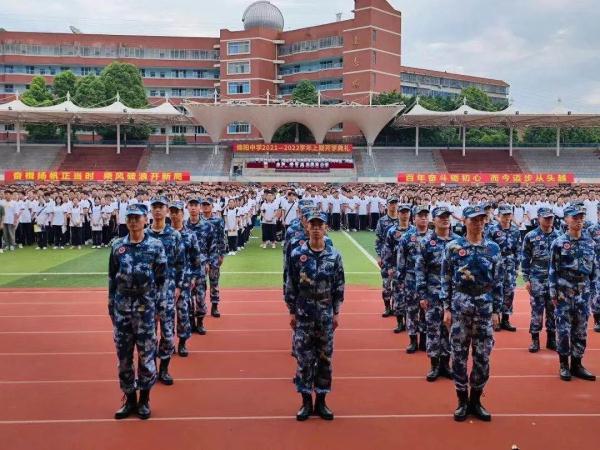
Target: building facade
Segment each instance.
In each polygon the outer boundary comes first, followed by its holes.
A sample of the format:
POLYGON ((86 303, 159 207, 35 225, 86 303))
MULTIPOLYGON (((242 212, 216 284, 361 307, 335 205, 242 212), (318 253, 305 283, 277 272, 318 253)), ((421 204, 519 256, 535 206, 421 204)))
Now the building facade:
MULTIPOLYGON (((150 102, 155 103, 167 97, 175 106, 185 100, 207 102, 246 102, 261 103, 287 101, 300 80, 308 80, 315 84, 323 103, 355 102, 367 105, 374 94, 395 90, 408 95, 459 95, 462 88, 472 85, 482 88, 494 98, 507 99, 509 85, 501 81, 406 67, 402 66, 402 15, 385 0, 354 0, 353 18, 301 29, 284 31, 284 18, 277 7, 266 1, 258 1, 249 6, 243 16, 243 30, 233 31, 222 29, 218 37, 172 37, 14 32, 0 31, 0 101, 12 100, 16 92, 24 91, 34 76, 43 76, 50 85, 57 74, 70 69, 78 76, 98 73, 114 60, 135 64, 139 68, 150 102)), ((256 140, 261 137, 248 123, 231 123, 223 133, 223 141, 256 140)), ((175 134, 184 134, 188 141, 203 142, 207 140, 202 126, 176 126, 170 131, 175 134)), ((341 124, 331 130, 331 140, 351 139, 361 133, 351 124, 341 124)), ((156 137, 165 133, 165 128, 155 130, 156 137)))

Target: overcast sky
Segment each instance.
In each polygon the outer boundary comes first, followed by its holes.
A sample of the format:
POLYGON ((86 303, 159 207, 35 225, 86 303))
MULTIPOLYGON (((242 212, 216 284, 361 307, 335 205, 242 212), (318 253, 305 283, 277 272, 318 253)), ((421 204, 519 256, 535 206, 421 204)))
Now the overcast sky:
MULTIPOLYGON (((600 15, 599 0, 389 0, 394 7, 403 12, 402 61, 404 65, 456 72, 502 79, 511 84, 511 96, 516 106, 525 111, 556 109, 560 97, 563 107, 577 111, 600 112, 600 15)), ((0 11, 0 26, 10 30, 64 32, 72 24, 87 33, 217 36, 220 28, 240 29, 243 11, 252 0, 171 0, 167 2, 160 0, 31 0, 11 1, 5 0, 0 11)), ((342 12, 345 19, 352 17, 353 0, 271 0, 281 9, 286 21, 286 30, 334 21, 336 12, 342 12)))

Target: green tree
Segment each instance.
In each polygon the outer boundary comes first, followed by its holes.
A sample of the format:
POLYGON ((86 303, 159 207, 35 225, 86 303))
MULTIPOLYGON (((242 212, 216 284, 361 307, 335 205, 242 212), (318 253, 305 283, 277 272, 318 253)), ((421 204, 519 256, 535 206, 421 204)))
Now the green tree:
POLYGON ((314 84, 307 80, 301 80, 294 89, 292 93, 292 101, 306 104, 313 105, 318 103, 318 93, 316 88, 314 84))
MULTIPOLYGON (((39 76, 35 76, 32 80, 27 90, 22 94, 20 98, 23 103, 29 106, 49 106, 53 104, 53 96, 43 77, 39 76)), ((36 141, 57 139, 57 126, 51 123, 45 124, 26 124, 25 128, 28 133, 28 139, 36 141)))
MULTIPOLYGON (((147 96, 139 70, 136 66, 127 63, 113 62, 101 71, 100 78, 104 86, 106 100, 113 98, 118 94, 122 103, 131 108, 143 108, 148 106, 147 96)), ((143 140, 147 139, 153 129, 149 126, 145 125, 127 125, 121 127, 121 132, 125 140, 128 138, 135 140, 143 140)), ((105 138, 112 139, 116 139, 116 127, 106 127, 99 130, 100 134, 105 138)))
MULTIPOLYGON (((104 105, 108 97, 103 82, 101 78, 90 74, 77 79, 74 92, 72 97, 72 101, 79 106, 90 108, 104 105)), ((78 130, 90 130, 93 134, 93 141, 95 141, 95 133, 99 130, 94 126, 88 126, 84 127, 77 127, 78 130)))
POLYGON ((55 77, 53 83, 52 91, 55 97, 61 99, 65 98, 69 92, 73 96, 75 92, 77 78, 72 71, 68 71, 62 72, 55 77))
MULTIPOLYGON (((315 142, 313 135, 307 127, 298 123, 288 123, 279 128, 273 137, 273 142, 278 143, 300 142, 302 143, 315 142)), ((292 92, 292 101, 310 105, 318 104, 318 93, 314 84, 307 80, 301 80, 292 92)))

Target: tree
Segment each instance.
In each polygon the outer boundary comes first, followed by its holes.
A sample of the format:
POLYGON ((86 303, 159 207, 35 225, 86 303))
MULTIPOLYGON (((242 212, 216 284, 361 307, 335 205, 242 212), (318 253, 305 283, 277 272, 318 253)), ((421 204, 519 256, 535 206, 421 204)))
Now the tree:
MULTIPOLYGON (((303 143, 316 141, 315 140, 310 131, 306 126, 298 123, 290 123, 284 125, 277 130, 273 138, 273 142, 303 142, 303 143)), ((292 92, 292 101, 310 105, 318 104, 318 93, 314 84, 307 80, 301 80, 292 92)))
MULTIPOLYGON (((91 74, 86 76, 78 78, 75 87, 74 93, 72 97, 72 101, 79 106, 84 107, 96 107, 104 104, 107 98, 105 87, 101 78, 91 74)), ((84 129, 91 130, 93 134, 93 141, 95 141, 95 137, 96 127, 92 126, 93 127, 78 127, 79 130, 84 129)))
MULTIPOLYGON (((47 86, 44 78, 40 76, 36 76, 32 80, 28 89, 22 94, 20 98, 23 103, 29 106, 49 106, 53 104, 53 97, 48 86, 47 86)), ((44 140, 55 139, 57 128, 55 124, 50 123, 48 124, 27 124, 25 127, 28 133, 28 138, 31 140, 44 140)))
MULTIPOLYGON (((122 103, 131 108, 143 108, 148 106, 147 96, 139 70, 136 66, 127 63, 113 62, 101 71, 100 78, 104 86, 106 100, 113 98, 118 94, 122 103)), ((128 125, 120 127, 122 134, 136 140, 143 140, 147 139, 153 129, 146 125, 128 125)), ((116 127, 108 127, 99 129, 100 134, 105 138, 116 138, 116 127)))
POLYGON ((75 93, 77 78, 71 70, 62 72, 54 78, 52 91, 55 97, 62 99, 66 97, 69 92, 72 97, 75 93))

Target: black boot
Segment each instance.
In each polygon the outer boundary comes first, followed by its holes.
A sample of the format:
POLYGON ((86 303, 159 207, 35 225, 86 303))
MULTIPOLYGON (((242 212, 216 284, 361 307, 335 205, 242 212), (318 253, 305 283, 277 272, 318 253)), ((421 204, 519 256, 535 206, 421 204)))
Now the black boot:
POLYGON ((143 420, 148 419, 151 415, 151 411, 149 403, 149 396, 150 390, 140 390, 140 396, 138 404, 137 413, 138 417, 143 420))
POLYGON ((409 335, 410 340, 410 344, 409 345, 406 349, 406 352, 409 354, 414 354, 417 350, 418 347, 417 342, 417 336, 415 335, 409 335))
POLYGON ((325 400, 326 394, 317 394, 316 398, 315 407, 315 413, 323 419, 326 420, 333 420, 334 416, 333 412, 327 407, 325 400))
POLYGON ((170 358, 166 358, 168 359, 161 359, 160 362, 158 378, 160 382, 166 385, 172 385, 173 383, 173 379, 169 373, 168 374, 168 369, 170 362, 170 358))
POLYGON ((547 337, 546 348, 550 350, 556 351, 557 349, 556 336, 556 332, 554 331, 547 331, 547 337))
POLYGON ((125 395, 125 400, 121 408, 115 412, 114 418, 118 420, 126 418, 137 409, 137 396, 136 391, 133 392, 125 395))
POLYGON ((458 405, 454 413, 454 420, 460 422, 465 421, 467 417, 469 412, 468 403, 469 403, 468 392, 464 391, 457 390, 458 405))
POLYGON ((204 327, 203 322, 204 318, 202 315, 201 317, 197 317, 196 322, 197 323, 196 328, 197 333, 201 335, 206 335, 206 330, 204 327))
POLYGON ((564 381, 570 381, 571 379, 571 374, 569 366, 569 359, 568 355, 559 355, 560 365, 560 379, 564 381))
POLYGON ((487 422, 491 421, 492 417, 482 404, 480 399, 483 392, 479 390, 472 388, 471 390, 469 404, 469 412, 481 420, 487 422))
POLYGON ((197 329, 196 318, 193 316, 190 317, 191 330, 193 333, 197 332, 197 329))
POLYGON ((299 421, 304 421, 308 419, 313 412, 313 406, 312 395, 303 393, 302 396, 303 403, 300 409, 297 413, 296 418, 299 421))
POLYGON ((429 382, 434 382, 440 376, 439 369, 440 359, 437 357, 432 357, 431 359, 430 357, 431 363, 431 368, 429 372, 427 373, 426 380, 429 382))
POLYGON ((597 313, 593 315, 594 319, 594 324, 595 322, 594 329, 593 327, 594 332, 600 333, 600 313, 597 313))
POLYGON ((178 355, 182 357, 187 357, 188 355, 188 351, 186 347, 186 340, 188 339, 181 338, 179 339, 178 348, 178 355))
POLYGON ((582 358, 577 358, 573 356, 571 358, 571 372, 572 376, 585 380, 590 381, 596 381, 596 376, 587 370, 582 364, 582 358))
POLYGON ((512 332, 516 332, 517 330, 510 322, 510 318, 508 314, 502 314, 501 328, 504 330, 512 332))
POLYGON ((211 316, 217 318, 219 318, 221 315, 218 309, 218 304, 214 303, 213 303, 211 307, 211 316))
POLYGON ((405 331, 405 327, 404 323, 403 316, 396 316, 397 322, 397 327, 393 330, 396 335, 405 331))
POLYGON ((392 314, 390 303, 390 301, 388 300, 384 300, 385 309, 382 315, 382 317, 386 318, 391 316, 392 314))
POLYGON ((536 353, 540 350, 540 346, 539 333, 532 333, 532 342, 530 346, 529 347, 529 352, 532 353, 536 353))
POLYGON ((453 372, 451 368, 450 367, 449 361, 450 359, 448 355, 445 355, 440 357, 439 373, 441 377, 442 376, 451 380, 453 379, 453 372))
POLYGON ((418 350, 421 351, 425 352, 426 350, 426 333, 419 333, 419 341, 418 350))

